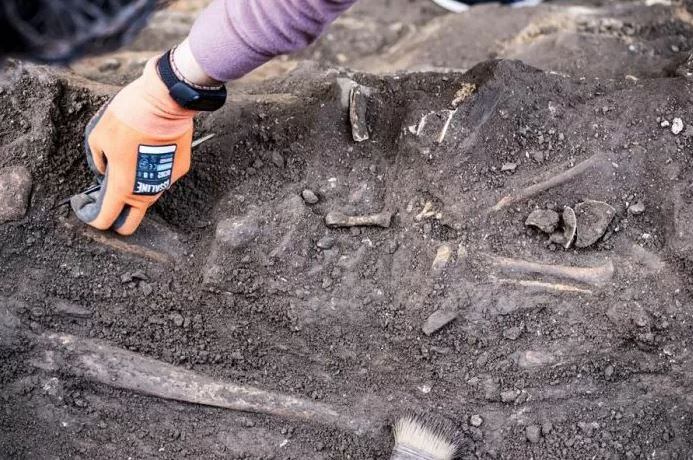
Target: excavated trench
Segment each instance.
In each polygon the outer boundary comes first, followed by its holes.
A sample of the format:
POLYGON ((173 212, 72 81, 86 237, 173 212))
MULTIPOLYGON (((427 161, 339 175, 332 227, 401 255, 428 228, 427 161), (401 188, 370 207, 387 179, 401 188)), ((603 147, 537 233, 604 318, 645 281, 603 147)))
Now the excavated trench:
MULTIPOLYGON (((685 458, 691 446, 691 294, 690 169, 693 143, 691 81, 675 71, 661 70, 675 58, 663 52, 633 62, 651 71, 631 78, 590 78, 540 70, 515 60, 486 60, 466 72, 447 70, 377 75, 305 63, 284 77, 235 83, 228 107, 198 120, 196 138, 215 135, 195 149, 191 173, 158 202, 140 234, 130 240, 91 231, 77 223, 60 201, 89 184, 82 154, 81 127, 114 89, 40 67, 13 68, 0 96, 2 117, 11 128, 1 136, 0 167, 25 166, 34 184, 25 216, 0 225, 0 457, 162 458, 386 458, 392 446, 386 423, 411 409, 435 413, 459 426, 462 458, 685 458), (322 416, 310 420, 232 411, 143 395, 136 377, 121 378, 117 360, 107 377, 95 378, 75 348, 45 338, 52 332, 70 334, 112 356, 151 359, 200 376, 281 393, 333 407, 346 418, 371 417, 378 426, 359 436, 322 416), (344 227, 355 216, 376 224, 344 227), (350 99, 354 85, 363 96, 350 99)), ((640 26, 628 40, 671 47, 663 35, 683 44, 691 29, 656 6, 654 17, 678 24, 670 35, 640 26)), ((415 54, 427 44, 413 45, 398 32, 399 45, 386 53, 385 68, 433 61, 415 54)), ((534 46, 563 24, 526 29, 527 14, 503 11, 534 46)), ((442 16, 420 25, 436 38, 465 18, 442 16)), ((626 29, 597 21, 598 35, 619 36, 626 29)), ((460 67, 447 52, 439 54, 434 67, 460 67)), ((329 36, 309 53, 329 45, 329 36)))

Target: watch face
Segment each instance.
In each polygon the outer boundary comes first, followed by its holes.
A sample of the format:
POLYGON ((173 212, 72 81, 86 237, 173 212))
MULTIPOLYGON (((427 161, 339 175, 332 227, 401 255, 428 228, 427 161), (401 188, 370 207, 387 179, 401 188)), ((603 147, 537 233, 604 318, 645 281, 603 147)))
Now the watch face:
POLYGON ((204 111, 213 111, 222 107, 225 102, 227 94, 225 87, 219 89, 214 91, 210 90, 198 90, 180 81, 169 88, 169 93, 174 100, 183 107, 191 110, 204 111))

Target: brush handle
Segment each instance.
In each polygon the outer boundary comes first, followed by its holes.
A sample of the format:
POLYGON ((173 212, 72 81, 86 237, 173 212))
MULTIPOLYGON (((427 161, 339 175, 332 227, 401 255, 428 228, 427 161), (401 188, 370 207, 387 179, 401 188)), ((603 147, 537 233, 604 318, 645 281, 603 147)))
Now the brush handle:
POLYGON ((440 460, 438 457, 432 456, 428 453, 404 445, 396 444, 391 455, 390 460, 440 460))

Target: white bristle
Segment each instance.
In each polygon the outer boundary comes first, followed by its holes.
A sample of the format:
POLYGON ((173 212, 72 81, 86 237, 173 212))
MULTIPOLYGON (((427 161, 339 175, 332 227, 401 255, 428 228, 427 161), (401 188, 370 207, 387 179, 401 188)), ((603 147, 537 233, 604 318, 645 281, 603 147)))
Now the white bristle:
POLYGON ((454 458, 458 447, 453 439, 451 430, 441 423, 433 423, 427 424, 425 420, 416 416, 406 416, 398 420, 394 427, 395 446, 392 459, 450 460, 454 458))

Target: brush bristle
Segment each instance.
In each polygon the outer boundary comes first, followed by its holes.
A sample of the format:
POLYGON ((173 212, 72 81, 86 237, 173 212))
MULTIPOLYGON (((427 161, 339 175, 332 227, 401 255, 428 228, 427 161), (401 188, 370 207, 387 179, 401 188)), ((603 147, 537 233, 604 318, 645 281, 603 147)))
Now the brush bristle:
POLYGON ((403 459, 410 460, 452 460, 457 454, 458 446, 455 440, 455 430, 450 423, 436 417, 416 415, 408 415, 401 418, 396 422, 394 428, 395 446, 391 459, 396 460, 403 459))

